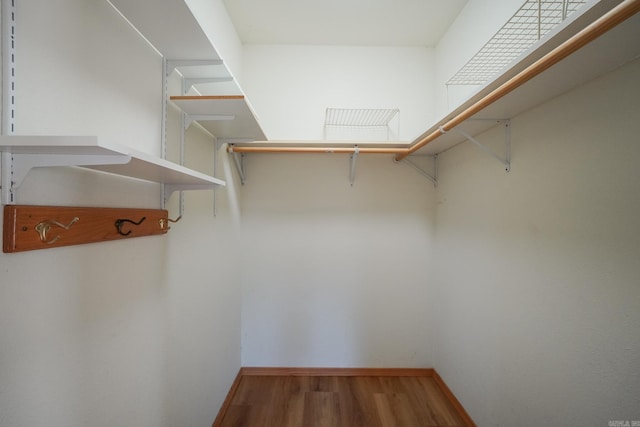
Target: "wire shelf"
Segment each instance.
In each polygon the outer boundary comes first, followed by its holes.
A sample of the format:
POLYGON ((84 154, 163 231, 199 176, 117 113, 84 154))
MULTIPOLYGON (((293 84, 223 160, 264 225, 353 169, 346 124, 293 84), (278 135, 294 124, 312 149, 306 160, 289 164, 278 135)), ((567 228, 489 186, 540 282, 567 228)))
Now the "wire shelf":
MULTIPOLYGON (((325 113, 324 134, 324 140, 359 140, 382 141, 389 140, 391 133, 390 124, 395 123, 399 126, 399 109, 351 109, 327 108, 325 113)), ((394 133, 399 133, 399 127, 394 133)))
POLYGON ((537 41, 554 28, 586 2, 586 0, 527 0, 523 5, 495 35, 445 84, 450 85, 481 85, 488 81, 537 41))
POLYGON ((325 116, 325 126, 388 126, 391 121, 398 113, 400 109, 349 109, 327 108, 325 116))

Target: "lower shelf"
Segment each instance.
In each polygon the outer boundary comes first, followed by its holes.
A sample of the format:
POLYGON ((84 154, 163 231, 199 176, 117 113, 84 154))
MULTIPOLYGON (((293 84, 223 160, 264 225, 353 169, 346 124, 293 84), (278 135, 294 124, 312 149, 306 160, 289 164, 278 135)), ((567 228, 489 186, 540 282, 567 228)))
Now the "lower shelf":
POLYGON ((0 136, 0 151, 3 155, 2 168, 3 182, 11 182, 10 186, 3 186, 3 203, 8 204, 14 200, 13 194, 33 167, 77 166, 147 181, 164 184, 166 193, 181 190, 193 190, 212 189, 219 186, 224 186, 225 182, 216 178, 157 157, 116 144, 99 141, 97 136, 0 136))

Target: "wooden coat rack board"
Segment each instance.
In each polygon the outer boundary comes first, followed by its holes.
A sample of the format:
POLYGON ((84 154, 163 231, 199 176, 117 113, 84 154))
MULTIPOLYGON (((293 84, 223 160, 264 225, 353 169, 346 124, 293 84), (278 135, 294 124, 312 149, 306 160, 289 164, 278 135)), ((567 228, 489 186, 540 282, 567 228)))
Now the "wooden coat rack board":
POLYGON ((176 222, 168 219, 168 210, 150 209, 76 207, 35 206, 19 205, 6 205, 4 209, 3 252, 9 253, 105 241, 162 234, 166 234, 169 229, 169 222, 176 222))

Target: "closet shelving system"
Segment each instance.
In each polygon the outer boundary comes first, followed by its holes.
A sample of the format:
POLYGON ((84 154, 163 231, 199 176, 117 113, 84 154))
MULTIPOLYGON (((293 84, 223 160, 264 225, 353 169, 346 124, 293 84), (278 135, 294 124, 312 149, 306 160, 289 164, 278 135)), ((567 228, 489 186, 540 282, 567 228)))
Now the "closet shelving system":
MULTIPOLYGON (((109 0, 110 4, 163 56, 164 79, 163 92, 163 152, 165 151, 166 117, 167 103, 172 102, 184 112, 185 124, 182 135, 183 144, 185 127, 196 120, 218 139, 250 140, 266 138, 248 102, 234 78, 185 2, 181 0, 109 0), (177 70, 182 77, 184 93, 172 98, 167 92, 169 76, 177 70), (213 88, 211 96, 183 96, 192 88, 200 85, 213 88)), ((124 176, 164 184, 164 202, 172 191, 208 189, 226 185, 224 181, 169 161, 91 136, 37 136, 15 135, 13 121, 14 103, 3 101, 3 124, 4 134, 0 139, 0 152, 2 156, 2 205, 14 203, 17 189, 29 170, 35 167, 66 166, 79 166, 124 176)), ((2 0, 3 62, 3 90, 5 101, 15 96, 15 86, 11 80, 15 76, 14 11, 15 6, 11 0, 2 0)))
POLYGON ((187 4, 182 0, 107 0, 165 59, 165 88, 164 99, 179 108, 185 115, 185 127, 196 121, 219 140, 264 140, 266 137, 250 104, 236 80, 187 4), (182 77, 182 90, 180 94, 167 94, 168 76, 177 71, 182 77))
MULTIPOLYGON (((165 107, 170 101, 185 111, 186 125, 197 120, 218 139, 234 142, 229 149, 235 156, 251 152, 328 152, 352 154, 351 171, 352 177, 356 155, 368 153, 395 154, 396 160, 402 160, 413 154, 436 155, 464 141, 471 140, 477 135, 523 112, 610 71, 640 56, 640 0, 604 0, 588 2, 514 61, 490 82, 482 87, 465 102, 435 123, 410 144, 361 144, 357 147, 348 142, 325 141, 300 145, 289 141, 267 141, 252 109, 237 83, 184 1, 155 0, 110 0, 111 4, 165 57, 165 92, 169 75, 178 69, 183 78, 183 93, 174 97, 164 94, 165 107), (212 93, 204 96, 186 95, 193 85, 213 86, 212 93)), ((2 204, 12 203, 19 181, 15 178, 32 167, 64 165, 84 166, 109 172, 162 183, 170 190, 197 188, 213 188, 225 182, 173 163, 120 146, 97 141, 96 137, 82 137, 74 141, 56 136, 24 137, 13 136, 10 116, 13 105, 3 109, 3 126, 11 131, 0 139, 0 151, 2 155, 2 204)), ((3 52, 12 52, 11 2, 3 0, 3 52)), ((12 75, 13 62, 3 61, 3 76, 12 75)), ((508 146, 505 156, 495 155, 509 170, 508 146)), ((5 80, 2 93, 13 94, 13 89, 5 80)))
POLYGON ((611 71, 639 57, 640 51, 640 0, 601 0, 590 1, 527 50, 467 100, 433 125, 413 141, 407 153, 402 153, 397 156, 400 160, 413 152, 435 155, 467 140, 467 135, 477 135, 495 126, 500 119, 507 120, 611 71), (450 131, 463 128, 464 133, 450 131))
MULTIPOLYGON (((411 155, 435 156, 465 141, 471 141, 481 145, 474 137, 500 124, 507 126, 511 118, 640 57, 640 0, 593 0, 586 3, 567 18, 563 23, 540 39, 464 102, 444 117, 437 121, 413 141, 405 145, 393 144, 359 145, 350 147, 346 144, 329 141, 301 144, 284 141, 270 141, 235 144, 228 149, 234 153, 275 152, 377 154, 395 154, 396 161, 405 160, 411 155)), ((489 152, 509 170, 510 154, 507 128, 505 155, 489 152)), ((435 182, 438 177, 426 175, 435 182)))

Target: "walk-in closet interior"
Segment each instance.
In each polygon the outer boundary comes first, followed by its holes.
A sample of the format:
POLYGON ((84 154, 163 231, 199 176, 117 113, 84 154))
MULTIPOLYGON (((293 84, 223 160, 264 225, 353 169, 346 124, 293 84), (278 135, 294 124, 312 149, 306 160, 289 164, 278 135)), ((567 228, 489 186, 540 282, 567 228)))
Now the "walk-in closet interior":
POLYGON ((336 0, 299 2, 278 0, 2 0, 2 116, 0 184, 3 251, 0 255, 0 426, 211 426, 243 369, 418 369, 433 373, 476 426, 640 426, 640 0, 336 0))

